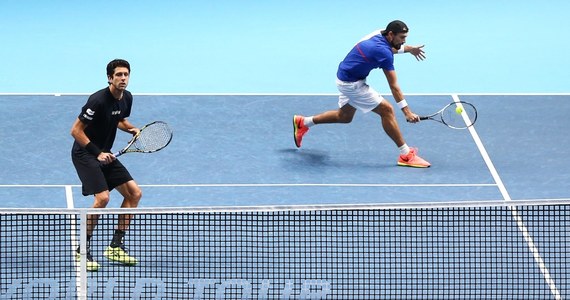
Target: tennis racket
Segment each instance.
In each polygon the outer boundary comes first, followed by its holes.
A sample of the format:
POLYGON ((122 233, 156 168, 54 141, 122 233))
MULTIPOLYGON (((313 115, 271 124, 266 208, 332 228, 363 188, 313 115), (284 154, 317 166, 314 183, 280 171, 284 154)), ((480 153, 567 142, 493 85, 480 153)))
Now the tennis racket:
POLYGON ((167 123, 160 121, 156 121, 143 126, 138 134, 133 137, 123 149, 113 154, 116 157, 121 156, 122 154, 134 152, 145 153, 150 153, 158 151, 162 149, 168 145, 172 139, 173 133, 167 123))
POLYGON ((472 126, 476 122, 477 118, 477 111, 475 107, 470 103, 462 101, 452 102, 448 104, 436 113, 430 115, 424 116, 420 116, 420 120, 431 120, 436 121, 454 129, 465 129, 472 126))

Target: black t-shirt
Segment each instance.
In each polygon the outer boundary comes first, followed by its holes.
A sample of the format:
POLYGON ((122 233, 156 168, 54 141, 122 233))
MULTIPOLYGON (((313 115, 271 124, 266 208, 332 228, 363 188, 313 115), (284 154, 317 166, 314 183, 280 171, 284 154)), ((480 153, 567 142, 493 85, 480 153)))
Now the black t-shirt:
MULTIPOLYGON (((117 128, 119 121, 130 116, 133 98, 131 93, 125 90, 121 100, 115 100, 108 87, 91 94, 78 117, 80 121, 87 125, 85 133, 92 143, 96 144, 103 152, 110 152, 116 136, 117 128)), ((74 148, 80 145, 75 141, 74 148)))

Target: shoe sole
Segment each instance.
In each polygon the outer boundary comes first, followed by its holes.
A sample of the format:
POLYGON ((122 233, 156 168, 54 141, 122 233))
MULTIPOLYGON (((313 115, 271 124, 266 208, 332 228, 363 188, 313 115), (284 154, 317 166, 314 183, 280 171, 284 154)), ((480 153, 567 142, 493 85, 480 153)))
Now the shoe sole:
POLYGON ((137 264, 139 262, 136 260, 132 262, 128 262, 122 261, 118 259, 114 259, 111 255, 104 254, 104 255, 107 259, 111 261, 120 263, 124 265, 131 266, 133 266, 137 264))
MULTIPOLYGON (((87 265, 86 270, 92 272, 97 272, 100 267, 100 265, 99 264, 95 262, 95 265, 90 267, 89 266, 89 262, 87 262, 87 265)), ((75 259, 77 263, 80 263, 80 256, 76 255, 75 259)))
POLYGON ((87 266, 86 270, 90 272, 97 272, 99 270, 100 266, 96 265, 98 266, 91 267, 87 266))
POLYGON ((429 165, 427 166, 423 165, 419 165, 409 164, 398 162, 398 166, 410 167, 417 168, 428 168, 431 166, 429 165))

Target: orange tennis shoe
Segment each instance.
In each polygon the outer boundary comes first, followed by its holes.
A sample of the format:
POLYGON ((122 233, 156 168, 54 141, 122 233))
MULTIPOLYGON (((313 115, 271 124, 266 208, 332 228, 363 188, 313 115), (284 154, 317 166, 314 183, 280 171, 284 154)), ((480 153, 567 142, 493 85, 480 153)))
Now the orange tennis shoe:
POLYGON ((398 160, 398 164, 399 166, 403 166, 419 168, 425 168, 430 167, 431 164, 417 155, 417 150, 414 148, 410 148, 410 152, 406 155, 400 155, 398 160))
POLYGON ((294 137, 295 145, 300 149, 303 137, 309 129, 309 127, 305 126, 304 121, 304 117, 299 115, 294 115, 293 120, 294 133, 294 137))

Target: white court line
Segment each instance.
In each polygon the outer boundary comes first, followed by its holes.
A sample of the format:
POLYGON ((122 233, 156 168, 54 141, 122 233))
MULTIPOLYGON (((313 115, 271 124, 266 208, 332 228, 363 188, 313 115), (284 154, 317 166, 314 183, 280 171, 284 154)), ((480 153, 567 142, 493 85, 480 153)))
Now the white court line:
POLYGON ((65 185, 66 197, 67 208, 69 208, 73 209, 74 207, 74 203, 72 191, 72 186, 70 185, 65 185))
MULTIPOLYGON (((532 237, 523 221, 521 216, 515 206, 509 206, 514 219, 526 242, 530 251, 532 254, 552 294, 556 300, 562 299, 560 293, 545 264, 543 259, 540 254, 539 250, 535 244, 532 237)), ((476 144, 478 149, 484 160, 505 201, 512 201, 512 200, 492 161, 481 140, 475 129, 475 125, 468 128, 471 135, 476 144)), ((460 101, 459 97, 456 93, 451 96, 456 103, 460 101)), ((463 113, 463 119, 467 118, 467 114, 463 113)))
POLYGON ((339 183, 337 184, 315 183, 300 183, 296 184, 280 183, 269 183, 267 184, 176 184, 170 185, 166 184, 162 185, 142 185, 140 186, 155 187, 482 187, 489 186, 496 187, 496 184, 371 184, 364 183, 358 184, 339 183))
MULTIPOLYGON (((229 184, 221 183, 219 184, 207 183, 201 184, 139 184, 140 187, 495 187, 498 185, 494 183, 478 183, 470 184, 466 183, 448 184, 443 183, 439 184, 427 184, 419 183, 415 184, 411 183, 405 184, 392 184, 370 183, 334 183, 329 184, 325 183, 265 183, 261 184, 255 183, 235 183, 229 184)), ((7 185, 0 185, 0 188, 59 188, 63 187, 67 189, 73 187, 80 187, 80 185, 52 185, 40 184, 36 185, 32 184, 21 184, 7 185)), ((69 205, 73 206, 73 201, 72 196, 67 197, 68 209, 69 205)))
MULTIPOLYGON (((77 240, 77 228, 76 215, 69 215, 70 221, 71 253, 74 256, 78 245, 77 240)), ((82 262, 78 263, 75 263, 76 281, 76 295, 80 295, 84 294, 82 288, 86 283, 86 279, 82 276, 81 267, 82 267, 82 262)), ((66 185, 65 187, 67 208, 70 209, 74 209, 74 203, 72 189, 72 185, 66 185)), ((82 256, 81 260, 86 260, 82 256)), ((85 262, 83 265, 87 266, 85 262)), ((72 258, 75 260, 75 257, 72 258)))
MULTIPOLYGON (((245 92, 239 93, 232 92, 222 93, 203 93, 182 92, 178 93, 133 93, 134 96, 338 96, 338 93, 327 93, 321 92, 309 93, 305 92, 293 93, 260 93, 256 92, 246 93, 245 92)), ((451 95, 474 96, 570 96, 570 93, 566 92, 560 92, 556 93, 548 92, 536 92, 528 93, 512 92, 494 93, 472 92, 456 92, 452 93, 448 92, 434 93, 429 93, 405 93, 409 96, 447 96, 451 95)), ((93 93, 77 92, 39 92, 35 93, 17 92, 12 93, 0 93, 0 96, 88 96, 93 93)), ((391 96, 391 94, 382 94, 382 96, 391 96)))

